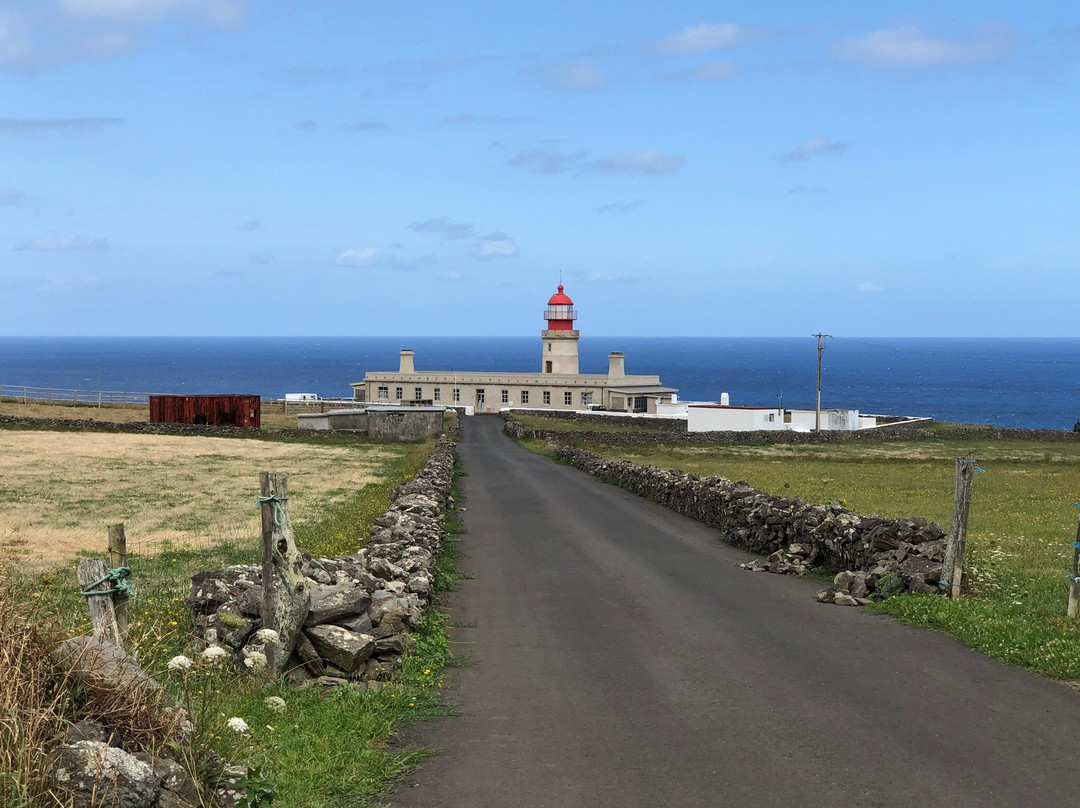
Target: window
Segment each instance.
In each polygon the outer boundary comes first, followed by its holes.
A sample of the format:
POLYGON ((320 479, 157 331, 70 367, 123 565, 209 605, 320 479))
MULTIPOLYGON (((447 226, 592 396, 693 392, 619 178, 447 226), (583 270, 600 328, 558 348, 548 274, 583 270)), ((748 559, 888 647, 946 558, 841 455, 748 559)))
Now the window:
POLYGON ((482 406, 485 401, 485 389, 479 387, 476 391, 476 401, 478 406, 482 406))
POLYGON ((593 392, 581 392, 581 405, 586 406, 591 405, 593 400, 593 392))
POLYGON ((520 395, 522 404, 529 404, 529 391, 525 390, 522 390, 520 395))
POLYGON ((572 405, 572 392, 566 391, 564 394, 564 405, 568 406, 572 405))
POLYGON ((422 400, 422 387, 414 387, 414 401, 418 401, 422 400))
POLYGON ((434 401, 441 401, 441 388, 434 388, 433 397, 434 401))
POLYGON ((403 387, 395 387, 395 397, 398 401, 403 399, 403 387))
POLYGON ((460 403, 460 388, 453 388, 452 398, 454 403, 460 403))
POLYGON ((510 404, 510 390, 502 390, 502 404, 510 404))
POLYGON ((550 353, 552 350, 552 345, 553 344, 549 343, 547 345, 547 349, 550 353))
POLYGON ((553 364, 550 360, 545 362, 545 373, 553 373, 553 364))
POLYGON ((543 396, 543 404, 550 405, 551 401, 551 395, 550 391, 543 391, 542 398, 543 396))
POLYGON ((383 400, 388 400, 389 396, 389 388, 386 386, 378 386, 378 393, 377 398, 383 400))

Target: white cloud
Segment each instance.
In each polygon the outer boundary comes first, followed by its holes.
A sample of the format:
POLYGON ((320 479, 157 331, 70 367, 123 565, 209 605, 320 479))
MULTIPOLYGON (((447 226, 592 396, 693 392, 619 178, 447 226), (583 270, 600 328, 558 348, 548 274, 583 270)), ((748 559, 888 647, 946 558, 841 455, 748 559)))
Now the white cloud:
POLYGON ((63 235, 56 231, 48 231, 39 236, 16 245, 12 250, 30 252, 58 252, 81 251, 102 252, 110 249, 107 239, 97 238, 76 234, 63 235))
POLYGON ((553 174, 565 171, 579 164, 585 156, 585 152, 568 153, 564 154, 551 149, 521 151, 507 162, 512 167, 522 168, 533 174, 553 174))
POLYGON ((243 19, 247 0, 50 0, 2 0, 0 12, 0 70, 32 72, 74 60, 100 60, 110 58, 126 50, 143 34, 158 25, 166 25, 175 20, 185 20, 200 26, 220 29, 236 27, 243 19))
POLYGON ((730 80, 739 74, 738 68, 733 63, 726 61, 712 61, 688 69, 670 72, 660 76, 658 81, 662 83, 690 83, 697 82, 722 83, 730 80))
POLYGON ((652 148, 636 153, 612 156, 596 162, 593 166, 596 170, 608 173, 641 173, 651 175, 663 175, 672 173, 682 167, 685 163, 685 158, 680 156, 665 155, 652 148))
POLYGON ((849 149, 849 144, 820 136, 806 140, 795 149, 782 155, 778 159, 784 162, 801 161, 809 159, 813 157, 829 155, 838 155, 849 149))
POLYGON ((20 201, 25 198, 24 192, 13 186, 0 186, 0 205, 6 205, 13 204, 20 201))
POLYGON ((455 222, 447 217, 441 217, 422 221, 414 221, 407 226, 415 232, 438 235, 447 240, 451 240, 471 238, 475 235, 475 227, 468 223, 455 222))
POLYGON ((952 40, 930 37, 914 24, 878 30, 864 36, 839 42, 832 47, 833 53, 842 59, 858 64, 877 67, 928 68, 955 65, 970 65, 1004 60, 1010 56, 1016 45, 1018 37, 1012 28, 999 24, 987 24, 974 29, 965 37, 952 40))
POLYGON ((494 260, 514 257, 518 255, 518 249, 515 243, 504 233, 498 232, 481 237, 471 253, 476 260, 494 260))
POLYGON ((81 117, 77 118, 51 118, 43 119, 21 118, 0 118, 0 134, 24 135, 50 131, 78 133, 83 133, 100 127, 116 125, 122 123, 123 119, 112 117, 81 117))
POLYGON ((870 281, 859 282, 857 286, 858 291, 862 293, 874 294, 884 292, 886 288, 882 286, 870 281))
POLYGON ((397 259, 373 247, 359 249, 346 249, 339 254, 335 262, 339 266, 361 268, 382 268, 397 265, 397 259))
POLYGON ((519 75, 533 76, 549 89, 564 91, 595 92, 605 89, 607 82, 593 59, 585 57, 575 57, 558 63, 526 68, 519 71, 519 75))
POLYGON ((722 21, 717 23, 705 23, 686 27, 679 31, 647 43, 648 49, 672 55, 685 55, 729 48, 759 37, 761 33, 732 22, 722 21))

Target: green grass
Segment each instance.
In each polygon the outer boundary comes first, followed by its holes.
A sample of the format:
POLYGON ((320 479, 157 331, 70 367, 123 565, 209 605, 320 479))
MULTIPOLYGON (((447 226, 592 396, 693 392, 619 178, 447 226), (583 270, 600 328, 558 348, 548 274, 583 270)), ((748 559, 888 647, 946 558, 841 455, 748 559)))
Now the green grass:
POLYGON ((655 432, 660 430, 650 424, 643 424, 636 419, 597 416, 595 420, 581 421, 555 417, 547 417, 533 413, 515 412, 514 417, 525 429, 534 430, 573 433, 585 432, 604 433, 655 432))
MULTIPOLYGON (((300 808, 373 805, 394 779, 415 767, 431 750, 389 744, 399 727, 447 712, 440 702, 441 672, 450 660, 445 630, 446 615, 431 608, 421 629, 414 635, 418 645, 400 673, 379 692, 360 693, 350 688, 300 690, 279 682, 268 685, 234 671, 230 664, 209 670, 199 665, 186 672, 166 671, 169 658, 185 652, 191 633, 191 613, 184 601, 192 573, 256 560, 255 550, 225 545, 206 549, 170 548, 156 556, 132 557, 132 580, 139 589, 139 600, 131 608, 130 648, 149 672, 159 678, 174 695, 188 703, 200 729, 199 741, 229 762, 254 766, 274 790, 277 805, 300 808), (252 730, 248 738, 225 728, 227 718, 241 716, 252 730), (273 694, 284 699, 288 707, 283 715, 271 711, 264 699, 273 694)), ((384 482, 366 487, 314 519, 294 525, 298 545, 316 555, 347 553, 363 545, 372 521, 388 507, 392 487, 412 477, 430 455, 433 443, 416 444, 392 461, 384 482)), ((85 602, 77 593, 73 564, 18 579, 4 595, 32 602, 58 619, 68 634, 88 631, 85 602)), ((453 540, 438 561, 437 592, 451 587, 455 578, 453 540)), ((448 515, 448 529, 456 529, 455 514, 448 515)))
MULTIPOLYGON (((948 528, 951 521, 955 458, 973 452, 987 473, 976 475, 970 516, 967 564, 971 589, 959 603, 934 596, 901 596, 872 607, 906 622, 946 631, 965 643, 1003 661, 1064 680, 1080 680, 1080 621, 1067 621, 1064 616, 1078 512, 1073 503, 1080 498, 1080 443, 1018 439, 952 439, 945 428, 940 439, 853 442, 831 445, 788 444, 729 446, 682 444, 656 446, 609 446, 595 441, 578 444, 604 457, 748 481, 753 487, 818 503, 836 501, 856 512, 893 517, 924 516, 948 528)), ((540 449, 541 441, 525 441, 529 448, 540 449)))

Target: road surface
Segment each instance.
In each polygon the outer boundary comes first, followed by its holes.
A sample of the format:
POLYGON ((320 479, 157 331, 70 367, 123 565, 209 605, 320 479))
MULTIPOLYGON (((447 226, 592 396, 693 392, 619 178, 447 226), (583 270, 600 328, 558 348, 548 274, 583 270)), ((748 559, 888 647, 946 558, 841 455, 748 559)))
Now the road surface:
POLYGON ((936 632, 906 626, 853 608, 819 604, 811 597, 822 581, 747 572, 736 565, 750 556, 718 542, 716 531, 514 445, 501 434, 501 418, 478 416, 467 420, 459 452, 466 470, 462 570, 473 576, 451 600, 451 649, 471 665, 449 672, 450 701, 462 715, 417 728, 408 739, 444 750, 406 779, 389 800, 397 808, 738 806, 742 807, 1065 806, 1080 801, 1080 696, 1065 686, 995 662, 936 632))

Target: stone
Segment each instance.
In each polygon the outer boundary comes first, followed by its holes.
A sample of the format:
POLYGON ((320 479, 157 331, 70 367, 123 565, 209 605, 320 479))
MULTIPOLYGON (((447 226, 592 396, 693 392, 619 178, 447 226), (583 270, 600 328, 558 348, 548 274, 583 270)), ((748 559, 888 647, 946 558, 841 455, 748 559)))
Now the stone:
POLYGON ((131 692, 133 697, 149 700, 158 699, 163 706, 174 707, 174 703, 159 683, 145 672, 135 658, 103 637, 85 635, 72 638, 62 643, 58 648, 55 655, 58 662, 67 669, 75 680, 90 690, 113 692, 131 692))
POLYGON ((246 617, 261 618, 263 606, 264 588, 260 585, 255 585, 246 589, 232 602, 231 607, 235 612, 246 617))
POLYGON ((389 678, 396 668, 395 664, 391 659, 381 658, 373 658, 368 660, 363 676, 367 680, 384 680, 389 678))
POLYGON ((421 595, 428 595, 431 591, 431 578, 425 574, 417 574, 409 578, 407 584, 408 591, 421 595))
POLYGON ((94 741, 102 743, 108 743, 109 737, 103 726, 94 722, 84 720, 75 722, 68 726, 64 738, 63 743, 68 744, 74 744, 80 741, 94 741))
POLYGON ((150 766, 159 778, 163 789, 178 796, 184 803, 198 805, 200 796, 198 788, 194 780, 184 767, 174 760, 164 757, 154 757, 146 753, 133 753, 134 757, 150 766))
POLYGON ((816 600, 821 603, 834 603, 836 595, 838 594, 834 588, 829 587, 819 591, 815 596, 816 600))
POLYGON ((152 808, 161 793, 161 780, 152 767, 120 749, 97 741, 84 740, 73 744, 62 745, 56 754, 51 773, 51 781, 56 790, 66 795, 70 808, 152 808))
POLYGON ((859 605, 859 601, 850 595, 841 592, 835 593, 834 602, 836 605, 853 606, 859 605))
POLYGON ((304 668, 312 675, 317 677, 325 675, 325 669, 322 660, 311 641, 304 633, 297 637, 297 641, 294 652, 301 662, 304 668))
POLYGON ((354 632, 362 634, 371 634, 373 629, 373 624, 369 616, 365 613, 352 616, 334 621, 335 624, 354 632))
POLYGON ((378 578, 386 580, 391 580, 400 579, 406 576, 404 570, 385 558, 371 558, 368 563, 368 569, 371 574, 378 578))
POLYGON ((855 581, 855 573, 845 570, 836 574, 833 581, 833 587, 836 592, 841 593, 849 593, 855 581))
POLYGON ((309 628, 305 632, 321 658, 335 665, 348 673, 356 672, 371 655, 374 649, 375 639, 372 635, 356 633, 334 625, 322 625, 309 628))
POLYGON ((247 790, 240 784, 246 781, 249 771, 245 766, 226 766, 223 771, 220 784, 214 788, 213 795, 219 808, 235 808, 247 800, 247 790))
POLYGON ((304 622, 305 627, 337 622, 341 619, 362 613, 366 611, 372 599, 368 592, 359 587, 348 585, 331 586, 315 585, 310 588, 311 598, 308 614, 304 622))
POLYGON ((415 647, 416 643, 415 639, 409 634, 400 633, 387 636, 377 640, 374 649, 374 653, 379 654, 393 653, 397 654, 401 654, 412 651, 415 647))
POLYGON ((199 802, 190 802, 183 799, 174 792, 163 790, 153 808, 198 808, 199 802))

